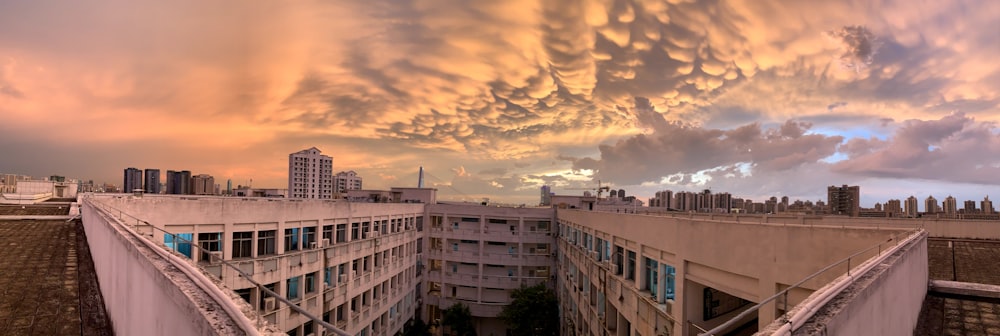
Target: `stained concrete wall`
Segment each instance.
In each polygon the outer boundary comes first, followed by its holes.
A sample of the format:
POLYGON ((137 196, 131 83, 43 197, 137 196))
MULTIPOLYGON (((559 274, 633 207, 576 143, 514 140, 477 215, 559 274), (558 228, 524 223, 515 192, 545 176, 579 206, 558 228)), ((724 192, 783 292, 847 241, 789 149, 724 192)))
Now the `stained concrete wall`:
POLYGON ((804 326, 793 334, 800 335, 912 335, 917 324, 928 283, 928 267, 926 235, 922 233, 920 238, 914 240, 891 255, 868 272, 857 276, 856 280, 817 312, 804 326))
POLYGON ((102 215, 93 207, 84 203, 82 209, 82 218, 99 283, 115 333, 119 335, 210 335, 224 333, 243 333, 233 327, 234 323, 224 315, 222 308, 164 259, 102 215), (210 308, 215 312, 205 312, 210 308))

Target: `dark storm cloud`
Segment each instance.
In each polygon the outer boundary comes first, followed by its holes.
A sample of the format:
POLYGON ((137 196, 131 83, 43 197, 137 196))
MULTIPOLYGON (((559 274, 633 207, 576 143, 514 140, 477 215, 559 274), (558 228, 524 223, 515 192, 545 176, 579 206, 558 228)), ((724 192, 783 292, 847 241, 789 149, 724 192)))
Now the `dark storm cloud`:
MULTIPOLYGON (((729 130, 709 129, 672 122, 650 120, 649 123, 656 131, 649 135, 642 134, 619 141, 613 145, 600 145, 600 158, 571 158, 574 169, 591 169, 596 171, 595 178, 624 185, 653 181, 675 174, 689 174, 703 170, 745 162, 753 163, 758 169, 780 171, 792 169, 806 163, 818 161, 835 153, 837 144, 842 141, 843 137, 814 134, 805 135, 811 124, 803 122, 789 121, 777 129, 764 129, 755 123, 729 130)), ((637 100, 636 111, 650 108, 643 100, 637 100)))
POLYGON ((840 151, 850 156, 847 160, 839 162, 833 166, 833 171, 855 175, 897 178, 913 178, 957 182, 997 184, 1000 168, 1000 138, 995 123, 979 122, 961 113, 956 113, 934 120, 905 120, 893 137, 886 141, 875 139, 864 140, 855 138, 843 146, 840 151))

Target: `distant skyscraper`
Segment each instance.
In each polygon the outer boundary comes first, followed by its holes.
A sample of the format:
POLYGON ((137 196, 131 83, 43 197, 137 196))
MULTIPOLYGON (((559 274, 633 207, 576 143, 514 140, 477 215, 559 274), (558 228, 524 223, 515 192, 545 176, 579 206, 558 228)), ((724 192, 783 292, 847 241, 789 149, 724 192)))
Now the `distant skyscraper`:
POLYGON ((925 213, 932 214, 940 212, 938 201, 932 195, 925 199, 925 213))
POLYGON ((231 179, 227 179, 226 193, 224 194, 228 195, 232 195, 232 181, 231 179))
POLYGON ((957 212, 957 201, 953 196, 949 195, 950 196, 946 197, 942 204, 943 212, 948 215, 955 215, 957 212))
POLYGON ((540 194, 540 205, 546 206, 551 205, 551 187, 547 186, 548 185, 544 185, 541 187, 540 194))
POLYGON ((152 194, 161 194, 160 169, 145 169, 145 176, 144 183, 145 193, 152 194))
POLYGON ((903 213, 902 208, 901 201, 898 199, 891 199, 886 203, 885 208, 885 212, 895 214, 899 214, 903 213))
POLYGON ((915 218, 918 214, 918 200, 912 195, 906 199, 905 206, 905 210, 907 217, 915 218))
POLYGON ((977 212, 976 206, 976 202, 972 200, 966 200, 965 202, 964 200, 964 205, 963 209, 965 213, 973 213, 977 212))
POLYGON ((322 155, 319 149, 314 147, 290 154, 289 153, 288 174, 288 192, 289 198, 328 199, 333 198, 333 192, 332 159, 330 156, 322 155))
POLYGON ((125 168, 124 173, 123 192, 129 193, 137 189, 142 190, 143 178, 143 172, 135 167, 130 167, 126 169, 125 168))
POLYGON ((858 216, 860 209, 860 190, 859 186, 854 186, 842 185, 841 187, 833 186, 828 186, 828 201, 827 201, 831 214, 839 215, 858 216))
POLYGON ((335 192, 344 194, 349 190, 362 190, 362 177, 352 170, 353 171, 343 171, 338 173, 333 176, 333 183, 335 192))
POLYGON ((0 183, 0 193, 15 193, 16 189, 17 175, 15 174, 5 174, 0 176, 0 180, 2 180, 2 183, 0 183))
POLYGON ((202 174, 191 177, 192 190, 192 194, 197 195, 211 195, 215 194, 215 186, 214 177, 206 174, 202 174))
POLYGON ((993 208, 992 203, 986 195, 983 200, 980 204, 981 204, 981 210, 982 212, 987 214, 991 214, 995 213, 995 209, 993 208))
POLYGON ((191 171, 179 171, 167 170, 167 183, 166 185, 168 194, 181 194, 179 195, 191 194, 191 171))

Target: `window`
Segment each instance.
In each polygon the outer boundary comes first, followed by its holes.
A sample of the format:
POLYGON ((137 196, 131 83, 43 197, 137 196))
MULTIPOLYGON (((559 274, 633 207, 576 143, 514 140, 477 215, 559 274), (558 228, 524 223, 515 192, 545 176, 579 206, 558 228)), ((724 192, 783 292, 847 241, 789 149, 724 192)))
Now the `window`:
POLYGON ((658 262, 650 258, 643 257, 646 276, 643 280, 641 289, 649 290, 655 298, 657 294, 658 278, 658 262))
POLYGON ((305 275, 305 292, 308 293, 312 293, 316 291, 316 282, 317 272, 313 272, 305 275))
POLYGON ((234 232, 232 236, 233 236, 232 258, 248 258, 252 257, 252 246, 253 232, 251 231, 249 232, 234 232))
POLYGON ((326 267, 324 270, 324 282, 325 286, 330 287, 333 283, 332 279, 333 273, 333 267, 326 267))
POLYGON ((179 233, 174 235, 170 234, 164 234, 164 243, 167 248, 178 252, 190 258, 192 257, 192 248, 191 243, 193 239, 193 233, 179 233))
POLYGON ((388 233, 387 228, 388 222, 387 220, 383 220, 382 222, 381 220, 381 224, 380 231, 379 229, 380 234, 386 234, 388 233))
MULTIPOLYGON (((201 248, 201 260, 204 261, 212 262, 213 260, 211 252, 222 252, 221 241, 222 233, 199 233, 198 236, 199 245, 201 248)), ((221 254, 216 259, 222 259, 221 254)))
POLYGON ((312 243, 316 243, 316 227, 306 227, 302 229, 302 245, 303 249, 308 248, 312 248, 312 243))
POLYGON ((356 240, 360 239, 360 223, 352 223, 352 229, 351 238, 352 240, 356 240))
POLYGON ((286 294, 286 298, 292 300, 299 299, 299 277, 291 277, 286 282, 286 287, 287 289, 286 294))
POLYGON ((251 296, 253 288, 248 288, 244 289, 241 289, 233 291, 238 294, 243 300, 252 305, 251 300, 251 296))
POLYGON ((257 256, 272 255, 276 253, 276 243, 275 239, 276 231, 274 230, 269 230, 265 231, 258 231, 257 248, 257 256))
POLYGON ((288 229, 285 229, 284 251, 294 251, 299 249, 299 228, 292 228, 288 229))
POLYGON ((370 269, 370 261, 371 257, 369 256, 365 256, 363 262, 363 270, 364 272, 368 272, 370 269))
POLYGON ((635 280, 636 262, 636 253, 632 251, 628 251, 628 260, 625 277, 629 280, 635 280))
POLYGON ((616 245, 615 247, 614 260, 614 264, 616 265, 616 269, 615 274, 618 275, 623 275, 623 267, 624 249, 616 245))
POLYGON ((346 224, 338 224, 336 227, 336 242, 339 243, 346 242, 346 224))
POLYGON ((327 225, 323 227, 322 235, 322 239, 324 239, 328 242, 332 242, 331 243, 335 241, 333 238, 333 225, 327 225))

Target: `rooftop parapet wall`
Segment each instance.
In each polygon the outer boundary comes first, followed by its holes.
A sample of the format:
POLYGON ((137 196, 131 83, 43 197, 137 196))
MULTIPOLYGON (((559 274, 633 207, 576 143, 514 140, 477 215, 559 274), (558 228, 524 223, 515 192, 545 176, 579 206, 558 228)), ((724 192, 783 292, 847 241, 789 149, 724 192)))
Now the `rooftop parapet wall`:
POLYGON ((992 220, 976 220, 945 218, 870 218, 839 216, 801 216, 781 214, 774 215, 742 214, 718 214, 667 212, 649 212, 648 215, 683 218, 779 224, 796 224, 812 226, 857 227, 915 229, 925 229, 931 238, 952 238, 1000 240, 1000 221, 992 220))
POLYGON ((262 223, 307 220, 317 220, 352 217, 358 218, 382 216, 388 214, 408 214, 423 215, 423 204, 388 203, 372 204, 330 200, 297 200, 254 198, 222 197, 147 195, 139 197, 126 194, 118 194, 113 196, 95 195, 93 199, 130 214, 142 214, 143 219, 157 226, 176 224, 262 223))
POLYGON ((912 335, 919 319, 921 305, 927 291, 928 276, 926 232, 920 231, 889 251, 860 265, 852 274, 845 274, 812 295, 789 312, 790 321, 776 321, 758 334, 792 335, 912 335))
POLYGON ((241 311, 249 308, 237 304, 230 293, 223 292, 207 277, 177 257, 158 248, 120 224, 116 219, 85 201, 82 210, 82 217, 102 293, 116 334, 121 335, 171 335, 258 334, 257 330, 241 311))
MULTIPOLYGON (((707 285, 717 286, 751 301, 759 301, 757 280, 763 279, 780 284, 793 284, 823 267, 906 231, 898 229, 871 229, 812 226, 717 220, 705 218, 693 218, 637 215, 560 209, 557 217, 619 238, 614 243, 635 250, 641 246, 654 248, 666 254, 664 260, 678 266, 686 260, 688 274, 707 285)), ((827 272, 802 286, 814 290, 836 278, 839 273, 827 272)), ((872 250, 869 254, 859 256, 856 260, 865 260, 878 253, 872 250)))

